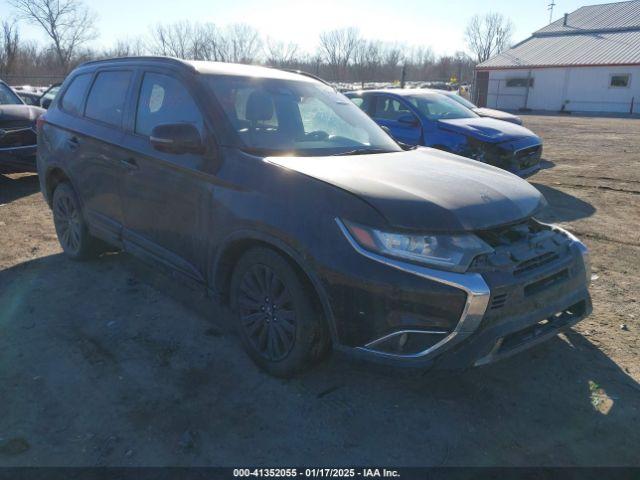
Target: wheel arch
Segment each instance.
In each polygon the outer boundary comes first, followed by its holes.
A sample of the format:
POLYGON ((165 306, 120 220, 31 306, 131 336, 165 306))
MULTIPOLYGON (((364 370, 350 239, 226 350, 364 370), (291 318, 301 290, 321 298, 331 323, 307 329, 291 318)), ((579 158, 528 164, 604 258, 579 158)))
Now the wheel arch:
POLYGON ((76 189, 75 188, 68 174, 64 170, 64 169, 57 165, 53 165, 47 169, 45 176, 44 186, 45 190, 45 198, 49 206, 51 207, 53 199, 53 193, 55 189, 59 184, 63 182, 67 182, 71 184, 72 188, 76 189))
POLYGON ((328 295, 316 273, 306 263, 302 255, 284 241, 274 236, 256 231, 242 231, 229 236, 223 243, 214 257, 213 264, 210 274, 210 287, 218 295, 221 302, 227 306, 230 302, 230 293, 228 288, 235 266, 244 253, 254 247, 263 247, 271 249, 283 256, 300 276, 307 285, 315 303, 322 313, 330 333, 332 344, 337 344, 337 334, 334 317, 328 299, 328 295))

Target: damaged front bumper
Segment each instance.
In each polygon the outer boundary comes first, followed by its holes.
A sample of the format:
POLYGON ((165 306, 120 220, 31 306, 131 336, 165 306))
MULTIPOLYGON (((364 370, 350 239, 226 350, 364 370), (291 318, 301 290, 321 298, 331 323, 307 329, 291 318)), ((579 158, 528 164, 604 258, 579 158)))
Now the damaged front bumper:
POLYGON ((443 368, 463 368, 483 365, 505 358, 546 340, 583 319, 591 313, 592 307, 588 287, 590 272, 589 255, 586 246, 571 234, 557 227, 551 227, 541 238, 539 246, 530 243, 530 249, 512 251, 513 265, 497 268, 489 266, 465 273, 455 273, 432 269, 387 258, 365 250, 354 242, 352 246, 361 254, 372 260, 417 276, 463 290, 466 294, 466 303, 457 325, 451 332, 427 329, 399 329, 354 349, 350 353, 363 359, 383 364, 421 369, 435 366, 443 368), (389 347, 419 337, 423 343, 426 337, 433 339, 425 349, 404 353, 389 347))

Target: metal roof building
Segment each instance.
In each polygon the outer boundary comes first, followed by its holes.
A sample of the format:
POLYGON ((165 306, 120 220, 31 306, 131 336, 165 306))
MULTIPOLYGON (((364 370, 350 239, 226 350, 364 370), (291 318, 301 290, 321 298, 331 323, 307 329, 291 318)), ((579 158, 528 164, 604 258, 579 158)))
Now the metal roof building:
POLYGON ((495 108, 510 109, 527 109, 636 113, 640 112, 636 103, 640 101, 640 0, 585 6, 568 14, 532 34, 529 38, 477 66, 475 97, 477 103, 495 108))

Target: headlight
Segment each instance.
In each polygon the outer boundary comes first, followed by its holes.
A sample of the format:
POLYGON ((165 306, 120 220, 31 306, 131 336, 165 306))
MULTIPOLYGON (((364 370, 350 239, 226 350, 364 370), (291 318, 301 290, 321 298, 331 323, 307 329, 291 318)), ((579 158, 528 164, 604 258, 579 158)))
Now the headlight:
POLYGON ((487 158, 487 146, 485 143, 478 140, 472 137, 467 137, 467 141, 468 149, 466 153, 468 157, 478 161, 485 162, 487 158))
POLYGON ((467 270, 472 260, 478 255, 493 252, 492 248, 475 235, 469 234, 444 235, 395 233, 382 231, 345 221, 343 223, 352 237, 361 247, 385 256, 409 260, 432 267, 459 272, 463 272, 467 270))

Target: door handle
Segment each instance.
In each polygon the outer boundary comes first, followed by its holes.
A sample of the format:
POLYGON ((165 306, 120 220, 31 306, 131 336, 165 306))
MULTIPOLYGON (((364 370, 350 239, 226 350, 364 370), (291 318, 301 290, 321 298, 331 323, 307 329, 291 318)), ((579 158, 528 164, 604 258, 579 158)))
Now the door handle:
POLYGON ((120 162, 123 167, 129 170, 138 170, 138 165, 135 159, 133 158, 127 158, 125 159, 121 159, 120 162))
POLYGON ((79 147, 80 143, 79 139, 77 137, 73 136, 67 140, 67 144, 70 150, 75 150, 79 147))

